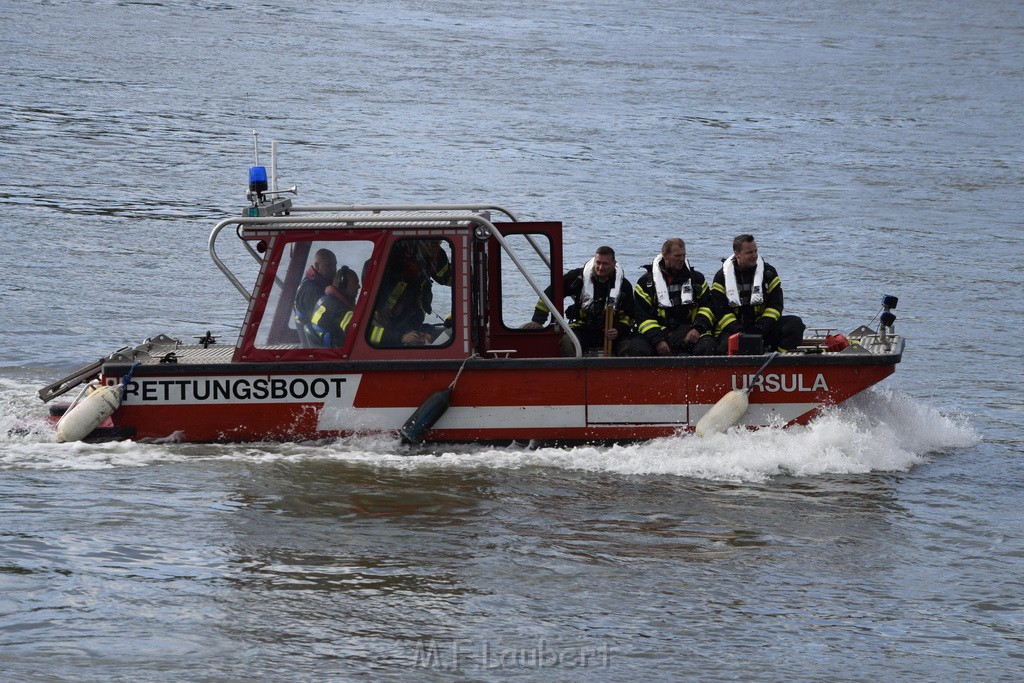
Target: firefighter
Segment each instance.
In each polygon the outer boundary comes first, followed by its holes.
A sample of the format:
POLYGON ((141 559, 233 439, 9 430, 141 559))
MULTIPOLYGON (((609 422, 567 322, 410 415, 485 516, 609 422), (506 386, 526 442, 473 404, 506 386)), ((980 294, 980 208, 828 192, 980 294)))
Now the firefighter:
POLYGON ((660 253, 646 269, 636 285, 634 296, 635 305, 634 316, 637 322, 637 334, 622 355, 640 356, 651 355, 714 355, 715 343, 713 336, 714 321, 708 287, 703 274, 691 267, 687 259, 685 242, 679 238, 669 238, 663 245, 660 253))
POLYGON ((343 265, 337 272, 332 285, 328 286, 323 296, 319 299, 310 320, 307 335, 318 342, 321 347, 339 347, 343 344, 348 328, 351 323, 360 284, 355 270, 343 265))
POLYGON ((307 338, 307 326, 318 301, 335 277, 337 270, 337 259, 335 253, 328 249, 320 249, 315 252, 313 262, 309 267, 296 290, 293 305, 293 317, 296 329, 300 338, 301 345, 305 347, 316 345, 316 340, 307 338))
MULTIPOLYGON (((417 346, 430 344, 434 339, 428 325, 423 325, 427 314, 432 312, 433 295, 431 281, 440 270, 426 268, 421 247, 422 240, 402 240, 396 244, 387 263, 375 306, 369 334, 369 342, 375 346, 417 346)), ((450 282, 450 266, 445 258, 448 275, 446 279, 450 282)))
POLYGON ((798 316, 783 315, 783 290, 781 280, 776 270, 759 256, 755 238, 749 234, 742 234, 733 239, 733 256, 723 261, 723 267, 715 274, 711 294, 712 304, 718 324, 715 330, 719 353, 727 354, 729 337, 736 333, 761 334, 765 350, 792 351, 801 344, 805 325, 798 316))
MULTIPOLYGON (((613 353, 627 340, 632 328, 633 295, 630 283, 624 278, 622 269, 616 262, 614 250, 608 246, 601 246, 584 266, 566 272, 563 278, 563 294, 574 301, 565 312, 570 326, 583 348, 603 347, 606 338, 611 340, 613 353), (606 329, 606 310, 610 299, 613 305, 612 324, 606 329)), ((550 312, 542 300, 538 300, 532 320, 524 325, 522 329, 540 329, 547 323, 550 312)), ((563 356, 575 356, 574 346, 566 335, 560 341, 560 351, 563 356)), ((552 292, 550 286, 545 292, 550 300, 552 292)))

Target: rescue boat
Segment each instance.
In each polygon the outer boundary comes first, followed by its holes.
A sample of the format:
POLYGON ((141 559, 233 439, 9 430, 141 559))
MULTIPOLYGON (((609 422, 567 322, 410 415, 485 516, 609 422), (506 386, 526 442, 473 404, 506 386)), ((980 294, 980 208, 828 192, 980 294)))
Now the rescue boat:
POLYGON ((62 419, 58 440, 165 440, 213 442, 322 440, 361 434, 392 434, 408 442, 622 442, 729 428, 804 425, 826 407, 842 403, 893 373, 906 343, 894 330, 896 297, 884 296, 877 329, 864 325, 844 334, 830 328, 809 328, 799 349, 773 356, 739 348, 730 356, 617 357, 581 346, 564 317, 562 224, 554 221, 525 221, 503 206, 486 204, 377 206, 293 204, 294 187, 281 191, 260 165, 251 168, 246 207, 212 227, 209 255, 246 304, 237 339, 228 344, 208 333, 188 341, 162 334, 114 352, 39 390, 54 420, 62 419), (298 312, 296 293, 320 256, 329 252, 348 275, 344 322, 327 331, 298 312), (223 236, 233 233, 253 261, 254 281, 247 286, 217 253, 223 236), (554 324, 543 329, 522 329, 539 298, 552 313, 554 324), (67 405, 53 400, 84 383, 79 399, 67 405), (576 355, 563 358, 558 342, 566 334, 576 355), (395 326, 412 322, 414 336, 399 336, 395 326))

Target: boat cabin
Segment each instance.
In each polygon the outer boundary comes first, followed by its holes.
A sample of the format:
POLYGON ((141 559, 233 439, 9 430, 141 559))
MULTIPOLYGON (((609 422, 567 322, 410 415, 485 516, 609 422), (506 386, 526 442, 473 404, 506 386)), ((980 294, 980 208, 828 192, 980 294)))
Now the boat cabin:
POLYGON ((568 326, 563 316, 562 267, 562 227, 560 222, 523 222, 501 207, 441 206, 333 206, 293 207, 287 199, 250 206, 245 215, 220 222, 211 236, 210 251, 215 262, 249 303, 232 360, 236 362, 439 360, 464 359, 475 353, 483 357, 535 358, 559 356, 558 339, 568 326), (222 230, 231 225, 259 265, 259 273, 250 292, 216 254, 216 240, 222 230), (558 324, 538 331, 519 328, 532 317, 537 301, 543 299, 558 324), (500 215, 504 220, 491 221, 491 215, 500 215))

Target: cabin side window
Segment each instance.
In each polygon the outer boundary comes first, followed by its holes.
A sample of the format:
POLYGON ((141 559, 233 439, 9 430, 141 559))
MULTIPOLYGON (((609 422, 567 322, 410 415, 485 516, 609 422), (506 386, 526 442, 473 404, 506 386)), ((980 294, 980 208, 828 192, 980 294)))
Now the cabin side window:
POLYGON ((407 238, 395 241, 387 257, 370 321, 366 328, 367 341, 371 347, 388 348, 434 346, 445 346, 451 343, 452 309, 452 284, 455 276, 452 255, 452 245, 448 240, 437 238, 407 238))
MULTIPOLYGON (((527 322, 543 317, 547 322, 546 307, 526 277, 503 249, 501 255, 501 307, 502 323, 508 328, 520 328, 527 322)), ((543 234, 513 234, 504 236, 506 241, 517 256, 524 269, 538 286, 547 292, 550 299, 551 276, 550 257, 551 250, 549 237, 543 234)))
POLYGON ((293 242, 284 246, 268 298, 268 302, 255 340, 256 346, 266 348, 339 348, 344 342, 362 286, 367 263, 373 252, 373 242, 366 240, 333 241, 316 240, 293 242))

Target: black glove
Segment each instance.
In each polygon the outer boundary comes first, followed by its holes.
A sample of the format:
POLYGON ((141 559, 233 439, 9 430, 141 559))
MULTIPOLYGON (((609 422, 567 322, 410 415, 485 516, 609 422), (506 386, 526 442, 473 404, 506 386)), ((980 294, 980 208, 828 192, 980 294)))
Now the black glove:
POLYGON ((666 340, 672 350, 677 350, 692 346, 684 341, 692 326, 684 325, 667 334, 666 340))

